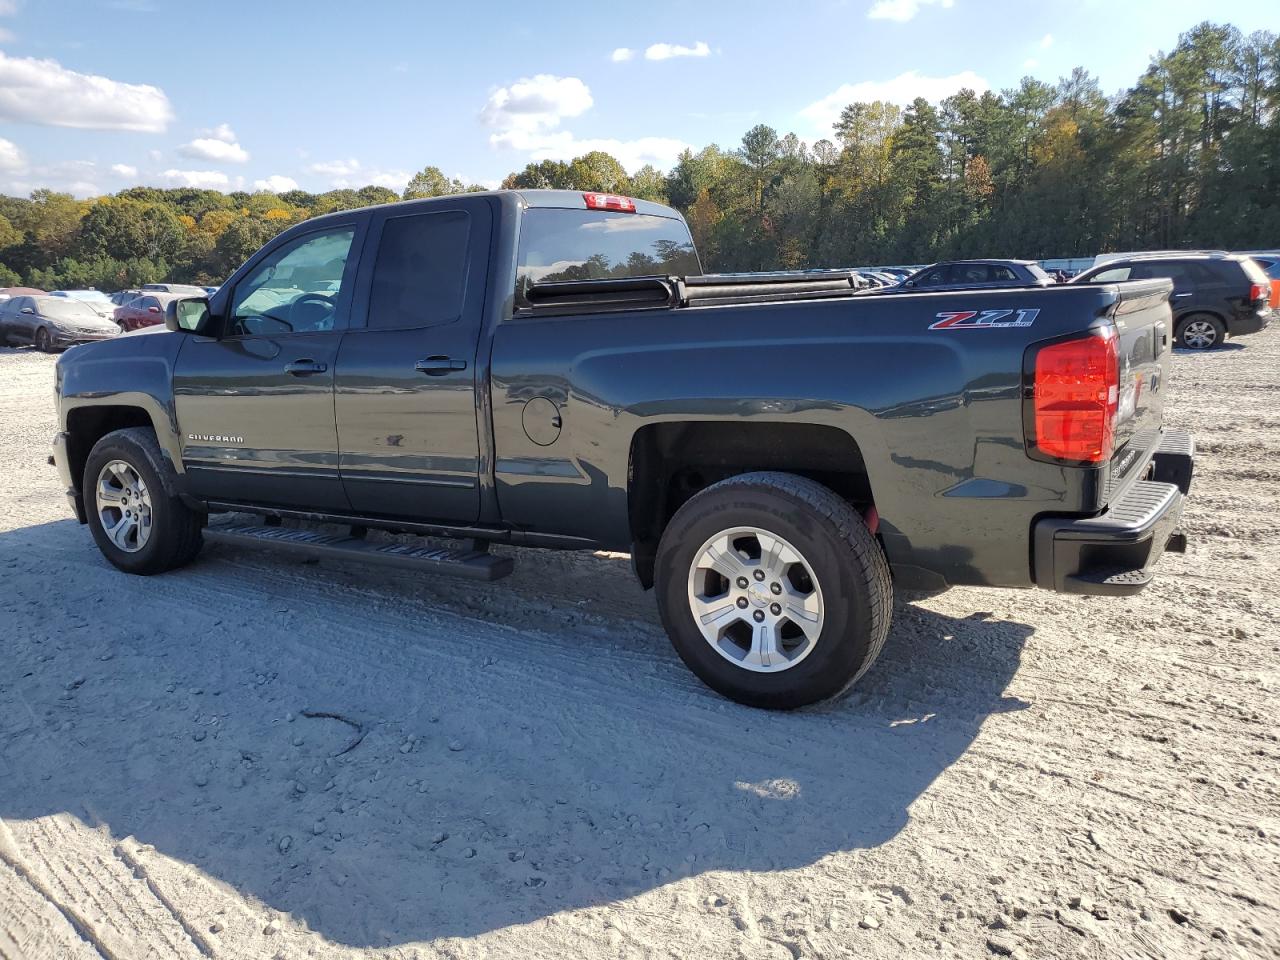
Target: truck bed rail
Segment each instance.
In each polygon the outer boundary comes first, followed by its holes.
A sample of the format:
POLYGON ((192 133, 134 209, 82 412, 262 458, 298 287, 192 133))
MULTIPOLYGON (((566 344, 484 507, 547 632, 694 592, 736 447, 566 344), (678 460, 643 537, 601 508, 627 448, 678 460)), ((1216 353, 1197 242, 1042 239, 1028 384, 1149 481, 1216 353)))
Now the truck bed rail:
POLYGON ((744 304, 854 296, 863 290, 861 278, 851 271, 822 271, 816 272, 738 274, 718 274, 678 277, 648 277, 544 282, 533 284, 526 295, 530 306, 519 311, 528 315, 661 309, 722 304, 744 304))

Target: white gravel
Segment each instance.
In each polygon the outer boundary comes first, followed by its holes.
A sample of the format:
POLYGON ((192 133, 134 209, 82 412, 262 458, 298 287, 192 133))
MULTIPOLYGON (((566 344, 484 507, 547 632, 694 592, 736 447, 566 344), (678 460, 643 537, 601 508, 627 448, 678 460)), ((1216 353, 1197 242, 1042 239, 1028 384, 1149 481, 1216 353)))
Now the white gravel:
POLYGON ((1280 806, 1276 709, 1280 639, 1280 326, 1211 354, 1176 356, 1170 422, 1195 433, 1201 452, 1186 523, 1190 553, 1163 559, 1160 579, 1140 597, 1115 601, 965 588, 898 608, 885 655, 845 701, 785 716, 743 709, 707 692, 677 661, 624 557, 517 551, 517 574, 492 586, 443 581, 210 546, 191 568, 158 578, 130 578, 111 569, 69 514, 47 455, 54 428, 51 357, 0 349, 0 957, 681 957, 1280 957, 1280 806))

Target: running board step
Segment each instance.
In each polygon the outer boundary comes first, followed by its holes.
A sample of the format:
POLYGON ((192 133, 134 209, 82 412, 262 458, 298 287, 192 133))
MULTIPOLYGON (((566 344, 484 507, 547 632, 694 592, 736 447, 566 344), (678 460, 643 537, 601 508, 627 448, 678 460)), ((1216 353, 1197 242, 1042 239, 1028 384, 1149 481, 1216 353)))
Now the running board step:
POLYGON ((1137 594, 1153 580, 1153 574, 1150 570, 1105 570, 1065 577, 1064 592, 1080 592, 1099 595, 1127 596, 1137 594))
POLYGON ((287 527, 242 524, 208 526, 202 533, 206 541, 233 545, 269 548, 313 558, 344 560, 405 568, 451 576, 487 581, 497 580, 512 573, 514 566, 512 558, 492 555, 486 551, 410 545, 399 543, 376 543, 360 538, 287 527))

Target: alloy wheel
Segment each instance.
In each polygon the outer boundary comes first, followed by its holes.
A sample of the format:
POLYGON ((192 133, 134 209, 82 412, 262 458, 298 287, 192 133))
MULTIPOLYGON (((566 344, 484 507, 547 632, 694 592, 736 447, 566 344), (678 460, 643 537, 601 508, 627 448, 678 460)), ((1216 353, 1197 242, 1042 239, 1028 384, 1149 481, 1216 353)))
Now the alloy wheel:
POLYGON ((109 540, 119 549, 128 553, 136 553, 146 545, 152 531, 152 503, 150 493, 144 480, 134 467, 122 460, 113 460, 105 464, 99 474, 96 487, 96 507, 101 525, 109 540))
POLYGON ((1183 341, 1185 346, 1192 349, 1208 349, 1214 346, 1218 338, 1218 331, 1212 322, 1205 320, 1194 320, 1187 324, 1183 332, 1183 341))
POLYGON ((823 595, 812 567, 800 551, 783 538, 757 527, 737 527, 715 534, 695 553, 689 573, 688 598, 691 614, 704 639, 724 658, 748 671, 774 673, 793 668, 811 654, 820 637, 824 621, 823 595))

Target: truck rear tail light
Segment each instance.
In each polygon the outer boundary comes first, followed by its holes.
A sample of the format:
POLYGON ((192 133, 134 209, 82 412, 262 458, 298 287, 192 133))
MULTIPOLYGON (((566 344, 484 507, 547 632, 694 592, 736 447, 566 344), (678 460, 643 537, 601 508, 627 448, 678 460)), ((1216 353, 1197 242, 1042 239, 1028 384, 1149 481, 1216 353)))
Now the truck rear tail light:
POLYGON ((1265 285, 1260 283, 1252 283, 1251 285, 1249 298, 1251 302, 1257 302, 1270 299, 1270 289, 1269 284, 1265 285))
POLYGON ((636 212, 635 201, 627 197, 601 193, 584 193, 583 196, 588 209, 599 210, 609 210, 623 212, 636 212))
POLYGON ((1030 453, 1038 458, 1081 465, 1108 461, 1113 451, 1119 398, 1119 368, 1117 338, 1114 329, 1106 328, 1080 338, 1047 344, 1036 349, 1028 372, 1031 378, 1028 419, 1030 453))

